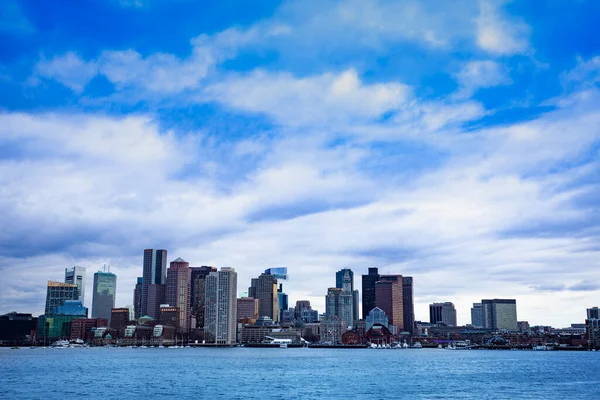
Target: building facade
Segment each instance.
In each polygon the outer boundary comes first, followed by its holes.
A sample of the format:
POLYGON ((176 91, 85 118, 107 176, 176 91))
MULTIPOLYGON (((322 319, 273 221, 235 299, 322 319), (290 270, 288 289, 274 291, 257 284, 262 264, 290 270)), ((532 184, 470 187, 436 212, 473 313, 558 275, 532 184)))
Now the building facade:
POLYGON ((257 278, 253 278, 251 281, 251 285, 248 291, 248 296, 259 300, 259 316, 266 316, 270 318, 274 321, 278 322, 280 318, 278 290, 278 283, 277 278, 273 275, 263 273, 257 278))
POLYGON ((45 308, 45 314, 50 314, 55 307, 60 306, 67 300, 78 300, 79 296, 78 286, 75 284, 64 283, 60 282, 48 281, 47 286, 47 292, 45 308))
POLYGON ((259 315, 259 300, 249 297, 243 297, 237 299, 237 321, 250 319, 254 320, 258 319, 259 315))
POLYGON ((513 331, 517 331, 518 328, 517 323, 517 318, 516 299, 492 299, 490 300, 481 300, 482 308, 483 328, 492 329, 504 329, 513 331))
POLYGON ((471 309, 471 324, 475 327, 479 328, 483 328, 483 313, 482 304, 480 303, 473 303, 473 307, 471 309))
POLYGON ((117 278, 115 274, 108 272, 99 271, 94 274, 92 309, 92 318, 101 318, 110 320, 111 314, 111 309, 115 307, 115 299, 117 278))
POLYGON ((378 272, 378 268, 368 268, 368 275, 362 275, 362 318, 366 320, 366 317, 372 309, 376 307, 376 301, 375 286, 376 282, 380 280, 380 276, 378 272))
POLYGON ((69 284, 73 284, 77 285, 78 289, 78 295, 77 300, 80 300, 85 305, 85 298, 86 268, 79 266, 73 266, 70 270, 65 268, 65 278, 64 282, 69 284))
POLYGON ((346 328, 351 327, 353 320, 353 296, 351 291, 340 288, 329 288, 326 297, 326 316, 336 316, 341 320, 346 328))
POLYGON ((134 312, 134 319, 139 319, 142 315, 141 313, 142 309, 141 305, 142 303, 142 292, 143 278, 138 276, 137 281, 134 290, 133 298, 134 312))
POLYGON ((350 285, 350 291, 352 292, 353 300, 353 313, 352 317, 353 321, 358 320, 359 318, 359 294, 358 290, 355 290, 354 283, 354 272, 350 269, 345 268, 336 272, 336 288, 344 288, 344 283, 349 281, 350 285))
POLYGON ((195 317, 196 323, 195 329, 204 329, 205 319, 205 289, 206 277, 212 272, 216 272, 217 268, 210 266, 202 266, 200 267, 191 267, 191 296, 190 302, 191 314, 195 317))
POLYGON ((394 326, 395 331, 400 332, 404 330, 404 325, 403 290, 403 279, 401 275, 381 275, 380 280, 376 282, 375 286, 376 300, 376 306, 385 312, 389 319, 389 324, 394 326))
POLYGON ((435 324, 444 324, 448 326, 457 326, 457 315, 455 307, 453 303, 449 302, 445 302, 441 303, 434 303, 429 305, 430 323, 435 324))
POLYGON ((165 293, 164 286, 166 282, 167 258, 167 250, 161 249, 145 249, 143 259, 142 294, 141 314, 144 316, 154 313, 156 319, 160 304, 164 303, 164 297, 165 293), (154 297, 150 298, 150 285, 163 285, 163 289, 154 288, 153 293, 154 297), (162 298, 158 297, 162 294, 162 298))
POLYGON ((415 317, 414 308, 413 281, 413 277, 403 276, 402 281, 403 279, 403 307, 404 331, 414 334, 415 317))
POLYGON ((190 329, 190 324, 191 310, 190 306, 191 296, 191 270, 188 262, 180 258, 178 258, 171 263, 167 273, 166 301, 170 306, 179 308, 178 326, 178 332, 188 333, 190 329))
POLYGON ((236 343, 237 323, 237 274, 234 268, 224 268, 217 272, 211 272, 206 279, 205 320, 205 340, 212 343, 230 345, 236 343))
POLYGON ((600 319, 600 308, 597 307, 587 308, 587 319, 600 319))

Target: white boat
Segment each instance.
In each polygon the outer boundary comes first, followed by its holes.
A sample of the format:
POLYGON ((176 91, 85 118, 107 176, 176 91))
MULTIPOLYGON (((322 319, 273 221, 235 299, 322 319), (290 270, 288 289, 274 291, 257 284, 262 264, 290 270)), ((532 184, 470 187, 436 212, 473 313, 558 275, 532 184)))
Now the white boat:
POLYGON ((271 341, 267 343, 273 345, 279 345, 280 348, 288 348, 288 345, 292 344, 292 339, 282 339, 274 338, 269 336, 265 336, 265 339, 267 339, 271 341))
POLYGON ((532 347, 532 350, 537 351, 545 351, 549 350, 549 347, 545 345, 537 345, 532 347))
POLYGON ((423 347, 421 343, 419 342, 415 342, 412 347, 412 348, 419 349, 423 347))

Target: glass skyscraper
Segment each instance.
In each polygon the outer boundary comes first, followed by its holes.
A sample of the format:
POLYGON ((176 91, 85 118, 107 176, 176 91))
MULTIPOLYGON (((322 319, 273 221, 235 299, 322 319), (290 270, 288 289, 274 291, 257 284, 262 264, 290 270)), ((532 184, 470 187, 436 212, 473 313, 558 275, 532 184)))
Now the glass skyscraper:
POLYGON ((111 309, 115 307, 116 283, 116 275, 109 272, 98 271, 94 275, 92 310, 92 318, 102 318, 110 320, 111 314, 111 309))
POLYGON ((167 266, 167 250, 144 249, 143 266, 142 297, 141 312, 142 316, 149 315, 157 320, 159 305, 164 303, 165 289, 167 266), (158 285, 151 288, 150 285, 158 285))
POLYGON ((70 270, 65 268, 65 283, 77 285, 78 289, 78 298, 84 305, 85 301, 85 294, 86 272, 86 268, 79 266, 73 266, 70 270))

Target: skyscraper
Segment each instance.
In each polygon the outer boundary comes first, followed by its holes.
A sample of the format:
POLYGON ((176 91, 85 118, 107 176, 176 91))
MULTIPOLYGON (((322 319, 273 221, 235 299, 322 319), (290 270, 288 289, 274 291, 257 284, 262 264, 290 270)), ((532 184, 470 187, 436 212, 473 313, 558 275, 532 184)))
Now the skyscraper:
POLYGON ((517 324, 517 320, 516 299, 493 299, 491 300, 482 300, 482 309, 483 327, 489 329, 505 329, 515 331, 518 329, 517 324))
POLYGON ((403 279, 403 310, 404 326, 404 330, 414 335, 414 325, 415 319, 414 308, 413 285, 413 277, 403 276, 402 281, 403 279))
POLYGON ((376 302, 376 306, 385 312, 389 319, 389 324, 392 325, 400 332, 404 330, 404 324, 403 289, 403 279, 401 275, 380 275, 380 280, 376 282, 375 286, 376 302))
MULTIPOLYGON (((333 316, 338 317, 343 323, 346 328, 352 326, 353 320, 353 301, 352 292, 343 288, 329 288, 326 297, 326 316, 329 317, 333 316)), ((349 283, 347 286, 349 290, 349 283)))
POLYGON ((141 308, 142 300, 142 292, 143 278, 141 277, 137 277, 137 282, 134 289, 134 317, 136 320, 142 316, 141 312, 142 306, 141 308))
POLYGON ((279 307, 277 278, 275 276, 264 273, 257 278, 253 278, 251 281, 251 285, 248 291, 248 295, 259 300, 259 317, 266 316, 270 318, 274 321, 279 321, 280 317, 279 307))
POLYGON ((218 270, 214 267, 208 266, 202 266, 200 267, 191 267, 191 302, 190 300, 191 314, 196 318, 196 326, 191 328, 203 329, 205 324, 205 288, 206 278, 211 272, 215 272, 218 270))
POLYGON ((376 307, 375 290, 375 285, 377 281, 379 281, 380 276, 377 268, 368 268, 368 275, 362 275, 362 318, 365 319, 371 310, 376 307))
POLYGON ((283 287, 282 281, 288 281, 288 274, 287 267, 277 267, 265 270, 265 274, 270 275, 276 278, 279 285, 277 292, 278 301, 279 309, 279 321, 283 320, 283 313, 288 310, 288 295, 284 292, 283 287))
POLYGON ((592 307, 594 308, 588 308, 587 311, 587 318, 588 320, 593 319, 600 319, 600 308, 596 307, 592 307))
POLYGON ((49 314, 54 311, 52 310, 56 307, 62 306, 66 300, 78 300, 78 286, 75 284, 64 283, 60 282, 48 281, 47 286, 47 294, 45 306, 45 314, 49 314))
POLYGON ((108 272, 98 271, 94 275, 92 310, 92 318, 103 318, 110 321, 111 315, 111 311, 115 306, 116 282, 117 278, 115 274, 108 272))
POLYGON ((474 327, 478 327, 483 328, 483 315, 482 304, 480 303, 473 303, 473 307, 471 309, 471 323, 474 327))
POLYGON ((358 290, 355 290, 354 283, 354 275, 351 269, 344 268, 336 272, 336 288, 343 288, 344 278, 349 279, 350 283, 350 291, 352 292, 353 300, 353 320, 359 320, 359 295, 358 290))
POLYGON ((210 272, 206 279, 205 320, 205 340, 218 344, 233 344, 236 342, 237 324, 237 274, 233 268, 222 268, 217 272, 210 272))
POLYGON ((254 319, 254 320, 258 319, 259 307, 259 300, 249 297, 243 297, 237 299, 237 321, 248 319, 254 319))
POLYGON ((65 283, 72 284, 76 284, 78 288, 78 298, 84 305, 85 301, 85 294, 86 272, 86 268, 79 266, 73 266, 70 270, 65 268, 65 283))
POLYGON ((164 298, 165 290, 164 286, 166 282, 167 258, 167 250, 144 249, 143 266, 142 294, 141 315, 149 315, 157 320, 158 314, 160 304, 164 303, 164 298), (159 285, 163 287, 155 287, 151 288, 151 285, 159 285))
POLYGON ((445 302, 443 303, 434 303, 429 305, 430 323, 434 324, 438 324, 442 323, 448 326, 457 326, 457 315, 455 307, 453 303, 449 302, 445 302))
POLYGON ((180 332, 188 333, 190 326, 190 302, 191 280, 191 270, 188 262, 180 258, 171 262, 167 273, 166 302, 173 307, 177 307, 179 311, 178 324, 180 332))

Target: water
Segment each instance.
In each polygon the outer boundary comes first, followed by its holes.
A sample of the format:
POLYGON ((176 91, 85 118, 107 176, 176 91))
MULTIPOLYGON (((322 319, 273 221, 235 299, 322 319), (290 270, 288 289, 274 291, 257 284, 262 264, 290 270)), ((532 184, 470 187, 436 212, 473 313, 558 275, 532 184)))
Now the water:
POLYGON ((81 349, 13 349, 1 348, 0 353, 0 398, 12 399, 117 398, 237 398, 318 399, 331 398, 486 399, 600 399, 600 352, 544 352, 522 351, 453 351, 433 349, 380 350, 312 349, 263 349, 249 348, 213 349, 103 348, 81 349))

